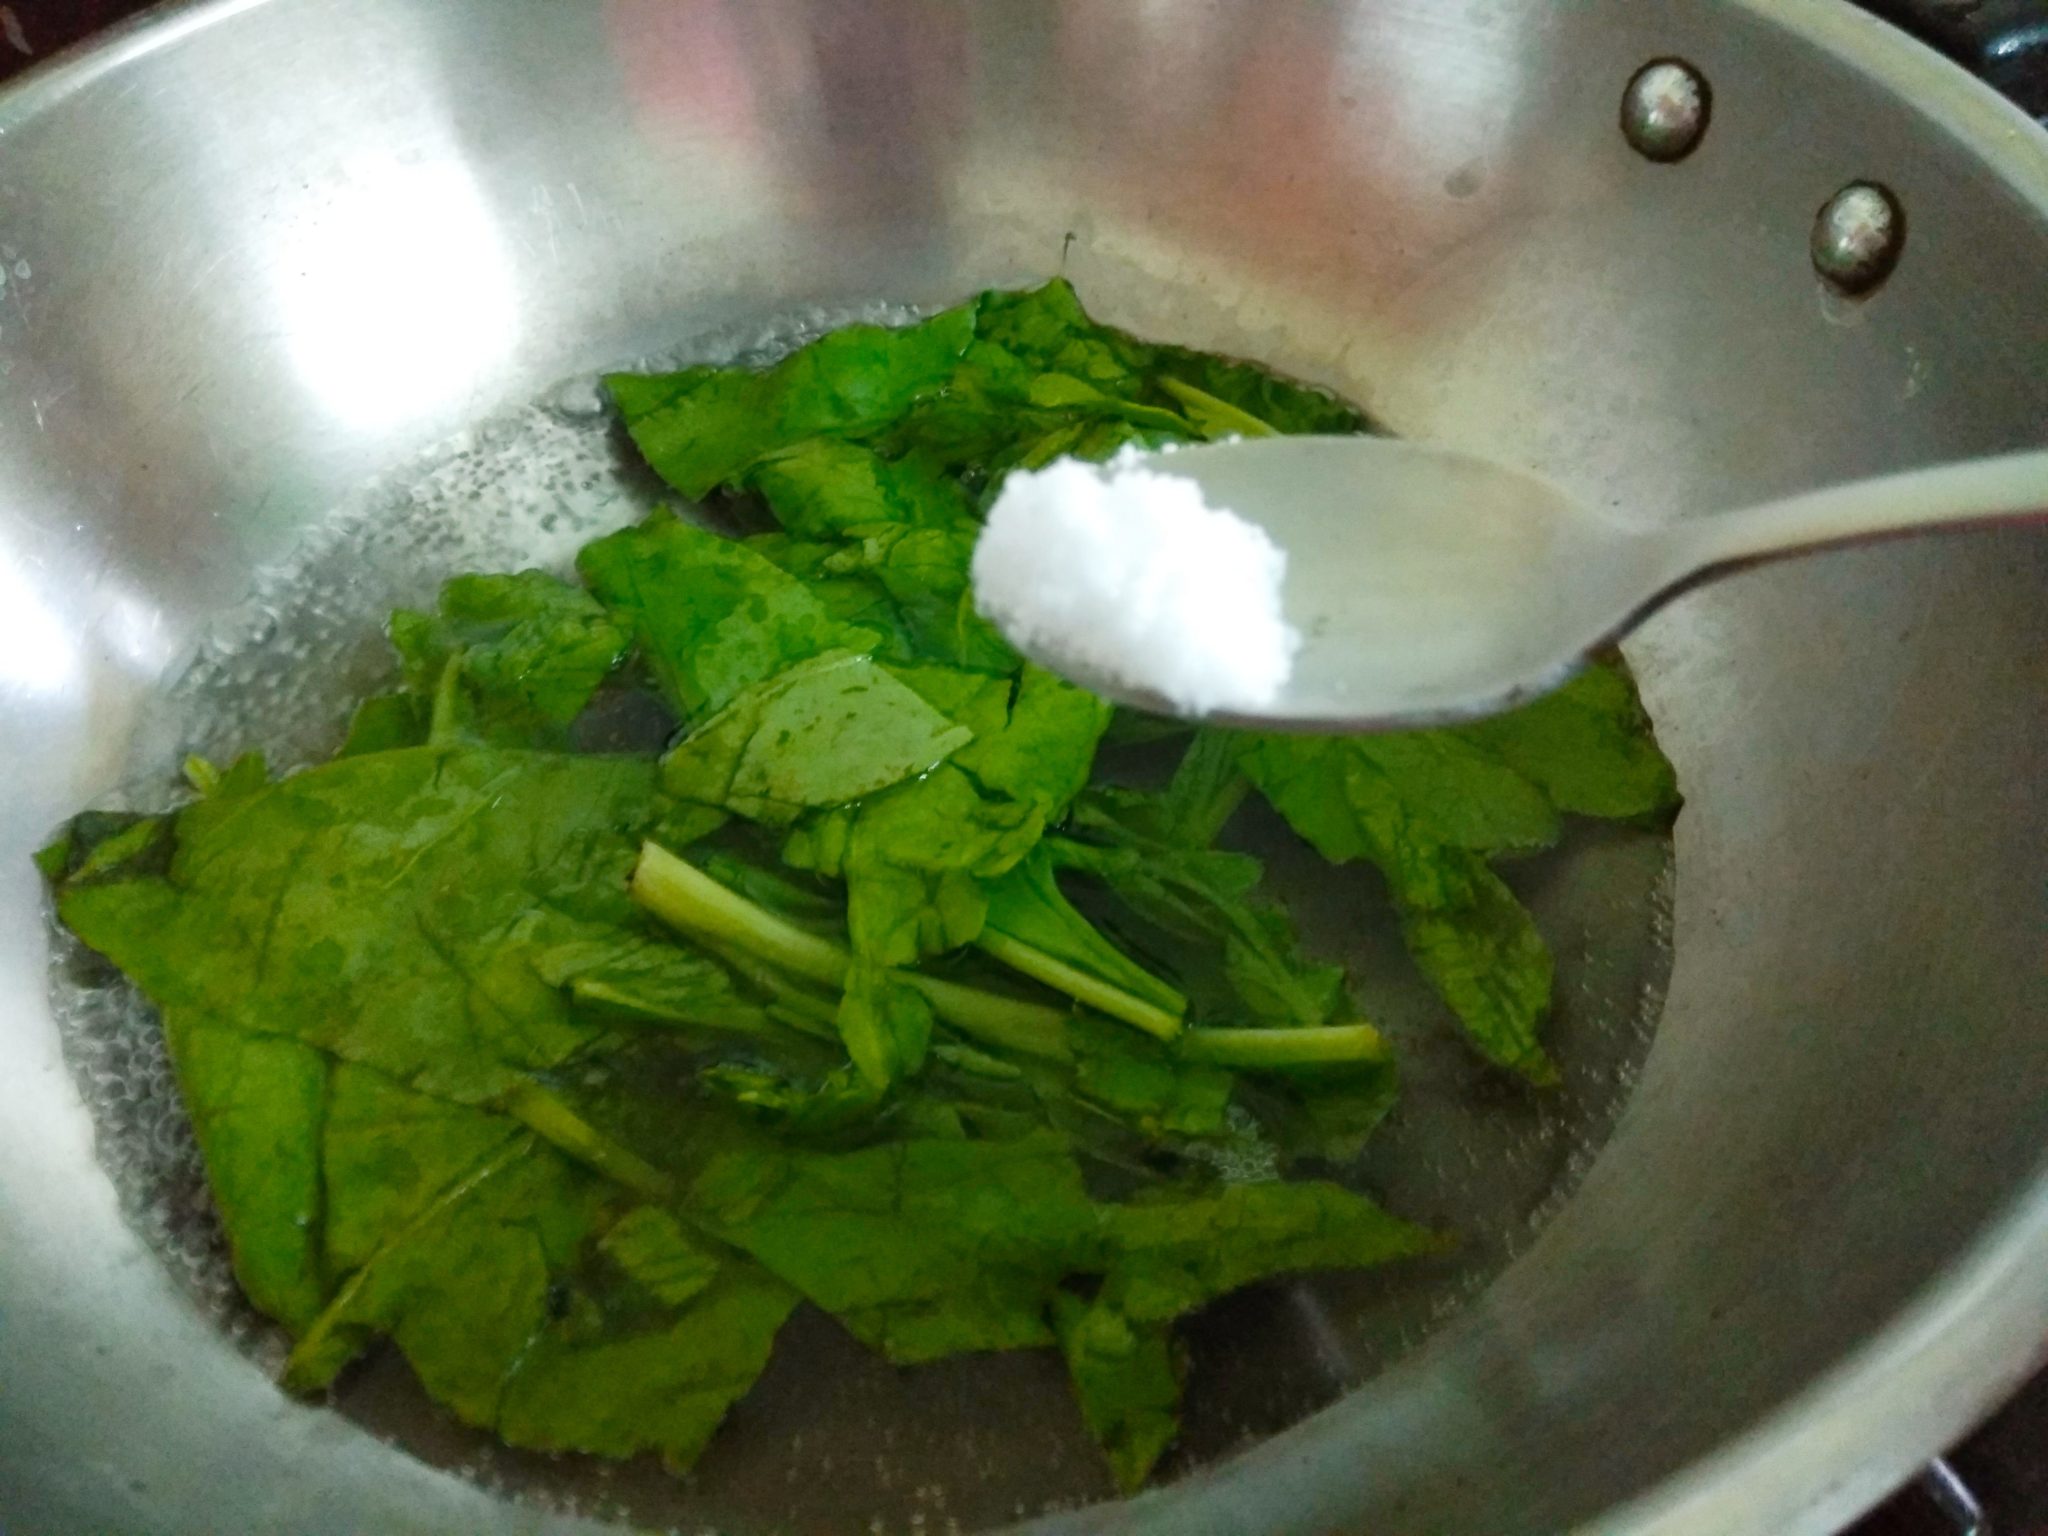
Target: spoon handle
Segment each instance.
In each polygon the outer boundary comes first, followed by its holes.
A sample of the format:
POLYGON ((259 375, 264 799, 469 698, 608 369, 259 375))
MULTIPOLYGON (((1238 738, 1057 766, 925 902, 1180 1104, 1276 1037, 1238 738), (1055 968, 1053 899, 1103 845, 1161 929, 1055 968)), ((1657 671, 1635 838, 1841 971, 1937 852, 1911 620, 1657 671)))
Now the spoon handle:
POLYGON ((1983 527, 2048 519, 2048 450, 2035 450, 1878 477, 1680 523, 1670 530, 1682 545, 1689 569, 1699 572, 1822 548, 1958 527, 1983 527))

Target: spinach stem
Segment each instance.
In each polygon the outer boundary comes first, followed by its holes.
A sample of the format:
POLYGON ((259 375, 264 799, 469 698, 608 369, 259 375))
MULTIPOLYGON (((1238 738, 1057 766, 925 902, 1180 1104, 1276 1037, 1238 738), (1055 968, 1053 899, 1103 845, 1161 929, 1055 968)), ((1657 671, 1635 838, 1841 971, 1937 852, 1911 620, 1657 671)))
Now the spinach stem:
POLYGON ((457 650, 443 666, 432 699, 427 740, 429 745, 444 745, 456 743, 460 738, 458 714, 461 697, 461 682, 463 666, 463 652, 457 650))
MULTIPOLYGON (((644 843, 629 884, 631 896, 655 917, 687 936, 734 948, 798 976, 835 989, 842 988, 853 961, 844 947, 793 925, 709 877, 688 862, 651 841, 644 843)), ((902 979, 923 994, 939 1018, 966 1036, 1003 1048, 1054 1060, 1069 1060, 1071 1051, 1065 1037, 1066 1014, 1061 1010, 910 972, 902 979)))
POLYGON ((852 960, 844 948, 788 922, 715 880, 684 859, 650 841, 644 844, 628 885, 632 898, 663 922, 689 936, 729 945, 793 974, 835 990, 843 988, 852 960))
POLYGON ((1393 1055, 1383 1036, 1368 1023, 1293 1028, 1191 1028, 1174 1044, 1182 1059, 1220 1066, 1251 1069, 1386 1061, 1393 1055))
POLYGON ((1139 998, 1008 934, 987 928, 976 942, 978 947, 998 961, 1113 1018, 1132 1025, 1160 1039, 1170 1041, 1183 1031, 1182 1017, 1139 998))
POLYGON ((640 1195, 659 1201, 674 1197, 672 1181, 662 1172, 593 1127, 560 1099, 535 1083, 523 1083, 506 1094, 498 1105, 504 1112, 565 1153, 640 1195))
POLYGON ((1190 416, 1210 439, 1233 434, 1245 437, 1263 437, 1276 435, 1276 429, 1261 419, 1222 399, 1183 381, 1170 377, 1160 377, 1159 386, 1190 410, 1190 416))

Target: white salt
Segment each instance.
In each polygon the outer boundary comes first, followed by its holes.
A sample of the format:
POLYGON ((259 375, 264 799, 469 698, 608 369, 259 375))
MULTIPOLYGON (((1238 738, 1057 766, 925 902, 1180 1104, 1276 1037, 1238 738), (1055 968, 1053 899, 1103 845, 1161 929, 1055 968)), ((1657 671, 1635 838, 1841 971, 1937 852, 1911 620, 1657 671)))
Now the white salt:
POLYGON ((1182 713, 1198 715, 1224 709, 1256 711, 1274 702, 1290 674, 1301 636, 1286 622, 1281 601, 1287 556, 1263 530, 1226 509, 1209 506, 1194 481, 1140 467, 1134 450, 1102 466, 1063 458, 1035 471, 1015 471, 1003 482, 975 551, 972 569, 976 605, 1019 649, 1039 660, 1156 694, 1182 713))

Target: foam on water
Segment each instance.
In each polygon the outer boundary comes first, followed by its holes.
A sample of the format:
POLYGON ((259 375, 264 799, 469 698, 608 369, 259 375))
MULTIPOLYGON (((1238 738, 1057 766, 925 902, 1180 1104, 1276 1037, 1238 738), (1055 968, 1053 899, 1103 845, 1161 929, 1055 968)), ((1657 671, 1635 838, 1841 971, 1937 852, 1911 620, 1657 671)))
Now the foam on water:
MULTIPOLYGON (((1418 1344, 1490 1282, 1567 1199, 1608 1136, 1649 1044, 1670 965, 1669 840, 1626 828, 1582 828, 1556 851, 1506 871, 1558 952, 1558 1008, 1548 1036, 1566 1080, 1550 1095, 1525 1093, 1477 1065, 1404 955, 1383 892, 1369 872, 1328 869, 1270 817, 1251 812, 1236 828, 1243 845, 1265 857, 1312 950, 1349 965, 1369 1015, 1396 1040, 1406 1091, 1359 1171, 1359 1181, 1400 1213, 1459 1233, 1457 1256, 1370 1274, 1330 1276, 1230 1297, 1186 1327, 1191 1367, 1184 1436, 1161 1474, 1174 1477, 1297 1420, 1418 1344)), ((767 1372, 687 1479, 653 1465, 520 1455, 431 1409, 393 1354, 376 1355, 346 1377, 335 1404, 378 1436, 514 1499, 676 1531, 961 1532, 1104 1497, 1109 1489, 1099 1456, 1080 1429, 1057 1361, 1042 1352, 983 1357, 900 1371, 877 1361, 825 1318, 801 1312, 785 1332, 767 1372)), ((256 747, 282 769, 331 753, 355 704, 394 672, 381 629, 391 607, 429 605, 441 580, 462 570, 566 569, 584 541, 642 516, 663 494, 608 417, 595 376, 567 381, 532 406, 458 436, 364 491, 317 524, 287 561, 256 574, 247 602, 222 617, 149 710, 137 734, 131 804, 163 806, 178 762, 193 751, 220 760, 256 747)), ((153 1012, 103 964, 60 935, 54 993, 68 1060, 95 1118, 101 1156, 132 1224, 234 1346, 274 1369, 286 1341, 239 1297, 153 1012)), ((848 319, 899 323, 909 312, 875 305, 860 312, 811 312, 772 328, 728 333, 687 349, 691 361, 765 361, 848 319)))

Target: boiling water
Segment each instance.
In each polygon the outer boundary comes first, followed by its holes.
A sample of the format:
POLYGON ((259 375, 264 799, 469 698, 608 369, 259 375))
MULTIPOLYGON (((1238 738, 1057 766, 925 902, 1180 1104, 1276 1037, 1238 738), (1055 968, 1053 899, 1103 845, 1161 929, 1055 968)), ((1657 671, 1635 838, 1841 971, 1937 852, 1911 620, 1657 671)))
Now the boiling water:
MULTIPOLYGON (((1157 1476, 1167 1480, 1296 1421, 1416 1345, 1509 1264, 1576 1185, 1609 1133, 1649 1043, 1669 968, 1669 840, 1623 827, 1581 827, 1558 849, 1505 870, 1557 952, 1557 1009, 1547 1037, 1565 1075, 1561 1089, 1534 1094, 1478 1066, 1405 956, 1377 877, 1362 869, 1331 870, 1269 817, 1247 811, 1230 836, 1264 857, 1312 952, 1347 963, 1368 1013, 1399 1046, 1404 1095, 1357 1171, 1358 1182, 1399 1213, 1458 1233, 1454 1257, 1261 1288, 1227 1299, 1183 1326, 1190 1357, 1183 1435, 1157 1476)), ((974 1530, 1110 1493, 1099 1454, 1080 1428, 1059 1362, 1049 1351, 971 1358, 903 1371, 880 1362, 822 1316, 800 1312, 779 1339, 774 1360, 687 1479, 647 1462, 622 1465, 512 1453, 433 1409, 389 1350, 354 1368, 335 1394, 336 1408, 407 1451, 531 1502, 684 1531, 846 1533, 974 1530)), ((337 746, 353 702, 386 683, 394 670, 380 630, 391 607, 429 605, 442 578, 463 570, 566 568, 582 542, 640 517, 661 493, 601 410, 594 380, 576 380, 537 404, 451 441, 326 518, 288 563, 260 574, 248 602, 220 622, 149 711, 136 738, 134 803, 161 805, 170 794, 167 770, 192 751, 222 760, 253 746, 282 768, 315 761, 337 746)), ((134 993, 74 945, 60 944, 56 1005, 70 1062, 95 1116, 100 1154, 138 1231, 234 1344, 274 1369, 284 1340, 239 1299, 153 1015, 134 993)), ((803 324, 689 350, 694 359, 766 358, 844 320, 901 318, 879 311, 808 316, 803 324)))

